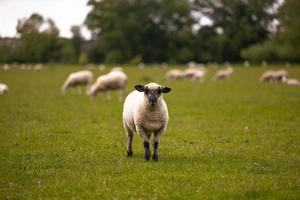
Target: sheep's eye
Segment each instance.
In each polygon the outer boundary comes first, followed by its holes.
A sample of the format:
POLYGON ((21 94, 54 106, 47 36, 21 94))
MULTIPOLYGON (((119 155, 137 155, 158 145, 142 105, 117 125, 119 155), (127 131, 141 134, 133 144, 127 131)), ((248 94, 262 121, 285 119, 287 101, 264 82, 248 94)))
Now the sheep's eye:
POLYGON ((149 92, 150 91, 146 88, 144 92, 146 93, 144 94, 148 94, 149 92))

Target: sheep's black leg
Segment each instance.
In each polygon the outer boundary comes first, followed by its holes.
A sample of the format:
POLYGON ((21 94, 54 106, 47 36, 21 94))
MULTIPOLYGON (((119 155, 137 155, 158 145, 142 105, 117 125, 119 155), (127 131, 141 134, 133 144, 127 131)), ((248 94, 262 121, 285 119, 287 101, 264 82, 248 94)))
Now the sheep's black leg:
POLYGON ((133 134, 128 134, 130 135, 127 135, 128 144, 127 145, 127 157, 132 157, 133 153, 132 148, 133 134))
POLYGON ((146 161, 149 161, 150 159, 150 154, 151 156, 150 150, 150 146, 149 141, 144 141, 143 146, 144 144, 144 149, 145 153, 144 151, 144 157, 146 161))
POLYGON ((154 132, 153 145, 154 149, 153 158, 152 156, 153 160, 153 161, 157 162, 158 160, 158 153, 159 139, 160 137, 164 132, 166 128, 166 126, 162 126, 160 129, 154 132))
POLYGON ((156 140, 156 143, 155 141, 153 145, 154 147, 153 160, 154 161, 158 161, 158 144, 159 144, 156 140))
POLYGON ((132 148, 133 136, 133 132, 125 125, 126 132, 127 142, 127 157, 132 157, 133 153, 132 148))

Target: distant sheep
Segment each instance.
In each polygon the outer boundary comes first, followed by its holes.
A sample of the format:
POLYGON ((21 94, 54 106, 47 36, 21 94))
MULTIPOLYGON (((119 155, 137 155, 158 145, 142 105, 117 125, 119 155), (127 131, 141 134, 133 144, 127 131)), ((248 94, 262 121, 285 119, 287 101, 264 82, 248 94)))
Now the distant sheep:
POLYGON ((190 78, 190 79, 195 81, 199 81, 203 80, 203 78, 206 73, 206 71, 204 67, 190 67, 192 68, 187 68, 184 72, 186 78, 190 78))
POLYGON ((11 69, 11 67, 7 64, 6 63, 3 67, 4 70, 6 71, 11 69))
POLYGON ((268 82, 283 81, 283 79, 288 77, 288 72, 285 70, 279 70, 277 71, 269 70, 267 71, 266 71, 261 75, 260 80, 262 82, 268 82))
POLYGON ((0 95, 1 95, 8 92, 9 90, 8 86, 6 84, 2 83, 0 83, 0 95))
POLYGON ((262 82, 271 82, 275 81, 275 77, 274 76, 276 72, 271 70, 267 70, 269 71, 266 71, 261 75, 260 80, 262 82))
POLYGON ((288 77, 288 72, 285 70, 279 70, 275 72, 274 75, 274 79, 278 81, 282 81, 283 79, 288 77))
POLYGON ((43 65, 41 64, 36 64, 34 68, 35 71, 39 71, 43 69, 43 65))
POLYGON ((284 77, 282 81, 283 83, 284 84, 290 86, 300 86, 300 81, 296 79, 289 79, 286 77, 284 77))
POLYGON ((168 71, 165 78, 167 79, 165 80, 177 80, 181 79, 185 77, 185 73, 183 71, 176 69, 172 69, 168 71))
POLYGON ((67 93, 66 92, 69 88, 73 88, 79 86, 87 86, 88 89, 92 83, 93 77, 93 73, 87 70, 83 70, 81 71, 71 73, 65 81, 61 89, 63 94, 67 93))
POLYGON ((132 144, 134 133, 138 133, 143 141, 144 149, 144 157, 146 161, 150 160, 150 137, 152 132, 154 132, 153 144, 154 146, 153 160, 158 162, 158 150, 159 140, 165 131, 167 126, 169 117, 167 105, 163 99, 162 93, 167 93, 171 91, 171 89, 167 87, 163 87, 156 83, 150 83, 146 85, 136 85, 135 87, 136 91, 131 92, 126 98, 124 103, 123 112, 123 123, 127 136, 127 156, 132 156, 132 144))
POLYGON ((90 87, 87 94, 94 98, 97 96, 98 92, 103 91, 108 99, 110 98, 109 91, 112 90, 119 90, 121 95, 121 96, 125 96, 126 90, 126 86, 128 79, 127 75, 122 71, 120 71, 119 69, 115 69, 113 70, 107 74, 103 75, 99 77, 98 78, 94 84, 90 87))
POLYGON ((215 75, 214 76, 213 80, 215 81, 220 80, 227 79, 233 72, 234 71, 232 67, 228 67, 228 68, 217 71, 215 75))

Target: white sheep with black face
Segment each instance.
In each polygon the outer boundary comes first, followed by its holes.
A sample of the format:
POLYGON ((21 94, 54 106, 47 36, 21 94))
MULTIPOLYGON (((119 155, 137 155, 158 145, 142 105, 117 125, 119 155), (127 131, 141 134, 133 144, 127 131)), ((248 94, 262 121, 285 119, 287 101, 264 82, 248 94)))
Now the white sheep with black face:
POLYGON ((163 99, 163 93, 167 93, 171 91, 171 89, 167 87, 163 87, 156 83, 150 83, 146 85, 136 85, 135 87, 136 91, 131 92, 126 98, 124 103, 123 112, 123 123, 127 136, 127 156, 132 156, 132 142, 134 133, 138 133, 143 141, 144 149, 144 157, 146 161, 150 160, 150 138, 152 133, 154 133, 153 143, 154 147, 153 160, 158 162, 158 148, 159 140, 161 136, 165 132, 168 122, 169 118, 167 105, 163 99))
POLYGON ((93 85, 89 88, 88 93, 91 97, 95 98, 99 92, 104 92, 107 98, 110 99, 109 91, 112 90, 119 90, 121 96, 125 96, 126 92, 126 87, 128 79, 127 75, 122 71, 118 69, 114 69, 116 70, 113 70, 107 74, 100 76, 93 85))
POLYGON ((0 83, 0 95, 8 92, 9 90, 8 86, 6 84, 2 83, 0 83))
POLYGON ((63 94, 65 94, 69 88, 73 88, 79 86, 87 86, 88 89, 92 83, 93 79, 93 73, 87 70, 83 70, 81 71, 71 73, 65 81, 61 89, 63 94))

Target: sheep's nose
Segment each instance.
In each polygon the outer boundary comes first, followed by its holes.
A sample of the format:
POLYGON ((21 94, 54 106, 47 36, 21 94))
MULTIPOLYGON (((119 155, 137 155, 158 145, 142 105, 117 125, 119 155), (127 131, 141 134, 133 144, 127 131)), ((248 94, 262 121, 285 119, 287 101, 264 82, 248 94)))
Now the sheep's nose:
POLYGON ((152 103, 156 103, 157 99, 155 95, 150 95, 149 97, 149 101, 152 103))

